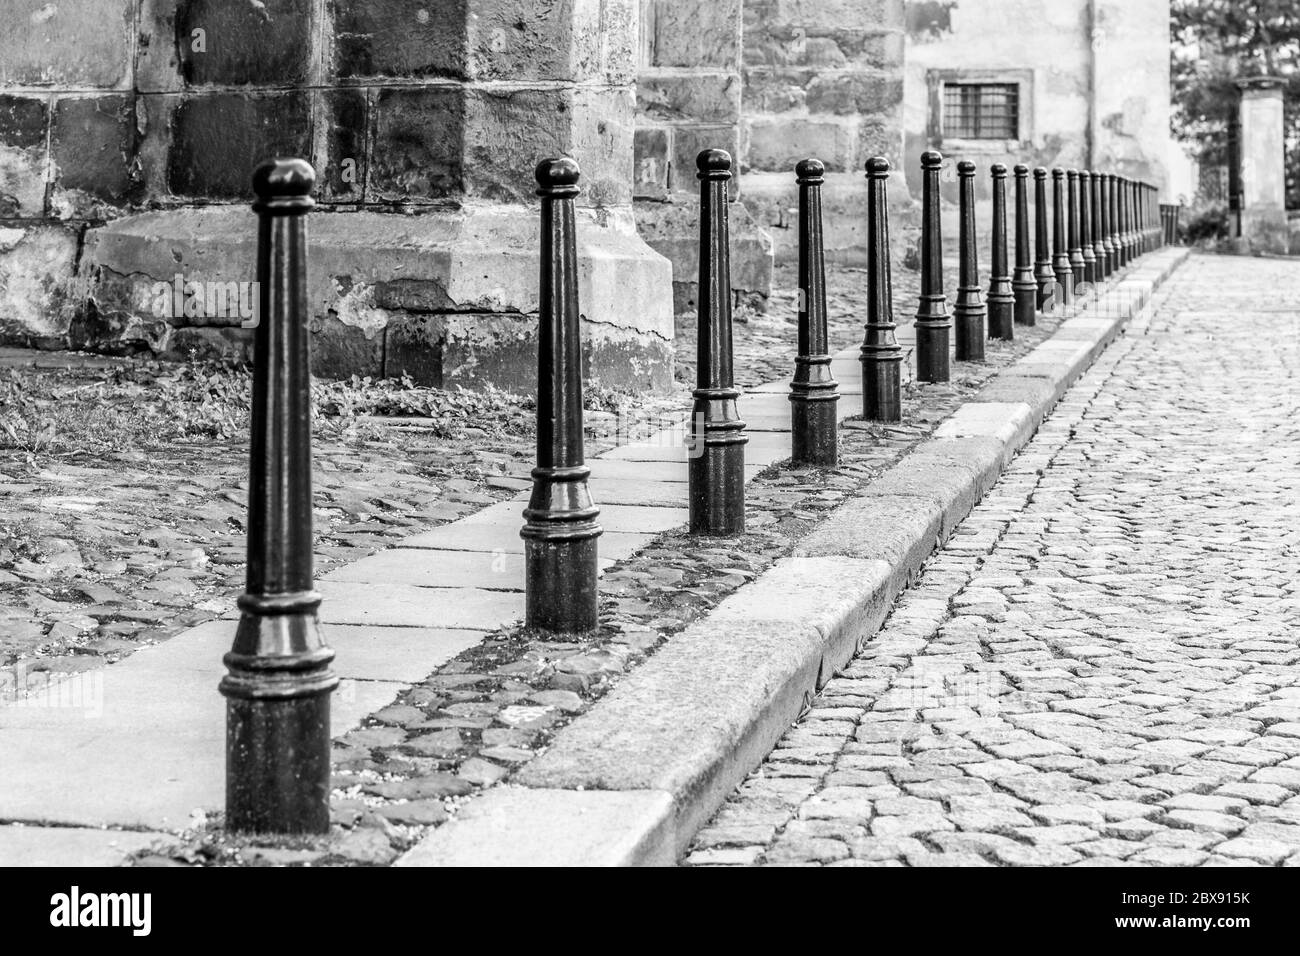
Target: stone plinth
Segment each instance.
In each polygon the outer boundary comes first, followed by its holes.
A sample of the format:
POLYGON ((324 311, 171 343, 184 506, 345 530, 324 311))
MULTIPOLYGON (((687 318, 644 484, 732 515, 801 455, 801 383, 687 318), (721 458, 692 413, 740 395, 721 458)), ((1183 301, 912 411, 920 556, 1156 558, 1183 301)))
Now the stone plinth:
POLYGON ((1255 249, 1283 253, 1287 252, 1290 240, 1286 210, 1284 116, 1283 86, 1280 80, 1268 76, 1241 81, 1240 125, 1241 187, 1242 191, 1241 236, 1255 249))
MULTIPOLYGON (((494 385, 527 393, 535 389, 538 292, 538 220, 511 206, 477 205, 434 215, 400 216, 368 211, 314 214, 309 221, 310 270, 308 287, 314 371, 326 375, 411 376, 418 382, 446 387, 494 385)), ((247 208, 224 206, 147 213, 123 219, 90 233, 84 257, 83 278, 95 287, 94 314, 71 327, 72 346, 109 351, 146 351, 177 358, 187 355, 249 357, 252 332, 237 314, 199 316, 182 323, 153 314, 157 283, 173 283, 175 274, 199 283, 248 282, 255 278, 256 222, 247 208)), ((590 377, 605 385, 654 391, 671 385, 673 318, 665 292, 669 279, 667 262, 645 249, 626 210, 578 210, 579 283, 585 362, 590 377)))

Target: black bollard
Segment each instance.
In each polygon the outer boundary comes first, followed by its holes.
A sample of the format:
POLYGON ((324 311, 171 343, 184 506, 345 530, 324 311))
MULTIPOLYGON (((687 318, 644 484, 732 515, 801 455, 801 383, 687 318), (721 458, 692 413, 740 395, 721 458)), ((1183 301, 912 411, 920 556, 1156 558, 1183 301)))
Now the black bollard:
POLYGON ((228 671, 218 687, 227 700, 226 769, 226 826, 237 833, 328 833, 330 782, 330 694, 339 683, 330 666, 334 656, 320 633, 317 614, 321 596, 313 588, 313 556, 310 369, 308 319, 306 214, 314 205, 309 195, 316 179, 310 164, 298 159, 278 159, 261 164, 252 175, 258 226, 257 272, 259 311, 254 338, 247 551, 246 591, 237 601, 241 613, 231 651, 222 658, 228 671))
POLYGON ((1048 240, 1048 208, 1046 186, 1048 171, 1042 167, 1038 167, 1033 170, 1035 194, 1035 224, 1036 228, 1034 276, 1037 284, 1036 302, 1039 310, 1050 308, 1054 303, 1054 293, 1056 278, 1052 263, 1052 255, 1048 240))
POLYGON ((1007 170, 1005 165, 998 163, 991 166, 993 197, 993 224, 988 301, 988 316, 989 336, 1005 340, 1012 340, 1014 336, 1014 314, 1017 301, 1012 290, 1007 244, 1006 189, 1007 170))
POLYGON ((1099 280, 1093 246, 1093 232, 1091 194, 1091 171, 1081 170, 1079 174, 1079 237, 1084 267, 1085 280, 1089 287, 1095 287, 1099 280))
POLYGON ((532 471, 532 489, 521 534, 525 551, 526 627, 557 634, 573 634, 592 631, 598 624, 598 539, 602 530, 596 519, 599 513, 590 494, 584 455, 581 338, 576 244, 575 203, 581 170, 572 158, 542 160, 534 170, 541 202, 536 466, 532 471))
POLYGON ((1096 276, 1096 280, 1099 284, 1109 276, 1104 243, 1104 222, 1102 210, 1102 175, 1094 170, 1090 175, 1091 223, 1091 234, 1096 276))
POLYGON ((1053 189, 1053 268, 1055 279, 1055 291, 1053 303, 1069 306, 1073 301, 1074 276, 1068 253, 1065 220, 1065 196, 1064 189, 1066 174, 1060 167, 1052 169, 1053 189))
POLYGON ((902 350, 897 341, 893 310, 890 263, 887 189, 890 167, 888 160, 882 157, 874 157, 865 163, 869 182, 867 248, 868 270, 867 314, 864 341, 860 351, 863 370, 863 416, 870 420, 892 422, 901 421, 901 378, 902 350))
POLYGON ((697 179, 701 181, 697 356, 697 387, 693 393, 692 436, 688 469, 690 529, 692 533, 726 536, 743 534, 745 525, 744 477, 744 423, 739 417, 737 406, 739 391, 734 386, 732 340, 732 295, 729 264, 728 189, 732 159, 728 151, 708 148, 697 155, 697 179))
POLYGON ((923 185, 922 228, 920 241, 921 281, 919 305, 915 320, 917 379, 924 382, 947 382, 950 377, 949 348, 951 323, 944 291, 940 213, 939 172, 944 159, 938 151, 926 150, 921 157, 923 185))
POLYGON ((1014 167, 1015 187, 1014 198, 1016 231, 1013 274, 1011 282, 1014 302, 1014 323, 1030 326, 1035 325, 1036 299, 1038 284, 1035 278, 1031 258, 1031 243, 1028 208, 1028 184, 1029 168, 1023 164, 1018 164, 1014 167))
POLYGON ((798 351, 790 395, 792 422, 792 460, 798 464, 833 466, 837 461, 838 395, 836 382, 831 373, 831 356, 828 351, 827 311, 821 197, 824 165, 816 159, 805 159, 796 165, 796 174, 799 191, 799 229, 798 276, 800 295, 798 315, 798 351))
POLYGON ((985 355, 986 321, 986 310, 979 283, 977 245, 974 205, 974 179, 976 168, 972 161, 960 161, 957 167, 959 182, 959 286, 954 308, 955 340, 955 358, 959 361, 982 361, 985 355))
POLYGON ((1121 245, 1119 239, 1119 209, 1117 176, 1112 173, 1107 175, 1108 219, 1109 230, 1108 235, 1110 261, 1112 272, 1118 271, 1122 266, 1121 245))
POLYGON ((1132 200, 1132 182, 1125 177, 1122 181, 1123 186, 1122 193, 1122 210, 1124 254, 1126 264, 1132 262, 1136 257, 1133 235, 1132 200))
POLYGON ((1099 198, 1100 248, 1099 258, 1104 278, 1109 278, 1114 272, 1113 246, 1111 234, 1109 175, 1104 173, 1098 173, 1097 194, 1099 198))
POLYGON ((1078 171, 1070 168, 1067 172, 1068 190, 1067 205, 1068 229, 1068 261, 1073 275, 1072 298, 1078 297, 1080 288, 1086 280, 1079 233, 1078 171))

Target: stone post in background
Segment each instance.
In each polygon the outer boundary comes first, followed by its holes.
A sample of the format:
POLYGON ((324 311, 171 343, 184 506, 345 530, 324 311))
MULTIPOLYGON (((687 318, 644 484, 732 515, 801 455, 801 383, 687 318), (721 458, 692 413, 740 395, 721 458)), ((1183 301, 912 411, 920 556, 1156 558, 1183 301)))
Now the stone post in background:
POLYGON ((1285 253, 1289 243, 1286 211, 1284 117, 1283 83, 1272 76, 1241 80, 1240 127, 1241 237, 1256 250, 1285 253))
MULTIPOLYGON (((914 204, 902 186, 904 22, 903 0, 837 0, 831 3, 784 0, 744 0, 744 72, 741 165, 742 199, 773 238, 777 259, 793 261, 796 255, 798 197, 789 173, 804 156, 817 156, 826 166, 822 197, 825 211, 825 252, 827 261, 865 265, 868 243, 867 195, 860 172, 871 156, 887 158, 899 183, 889 193, 896 224, 917 217, 903 213, 914 204)), ((904 243, 906 229, 895 229, 894 241, 904 243)))
MULTIPOLYGON (((651 247, 672 261, 674 312, 693 315, 698 297, 698 246, 696 156, 705 149, 723 149, 734 157, 741 157, 741 0, 709 0, 705 2, 674 0, 640 0, 640 67, 637 75, 634 188, 637 230, 651 247)), ((772 242, 739 200, 738 180, 730 181, 731 270, 735 305, 742 307, 736 318, 743 318, 745 306, 765 310, 772 283, 772 242)))

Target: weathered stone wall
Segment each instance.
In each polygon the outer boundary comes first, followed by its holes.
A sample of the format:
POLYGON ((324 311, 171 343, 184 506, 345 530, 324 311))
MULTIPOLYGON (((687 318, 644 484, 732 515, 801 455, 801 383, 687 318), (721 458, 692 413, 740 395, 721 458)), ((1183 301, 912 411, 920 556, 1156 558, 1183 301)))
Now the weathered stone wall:
MULTIPOLYGON (((795 163, 813 155, 826 165, 827 175, 823 191, 827 253, 832 260, 857 261, 865 257, 866 211, 865 161, 881 154, 897 167, 902 157, 904 27, 903 0, 746 0, 744 11, 744 82, 742 106, 744 201, 774 237, 779 257, 792 258, 797 254, 795 163)), ((900 180, 892 192, 895 201, 906 200, 900 180)))
MULTIPOLYGON (((723 148, 732 155, 737 175, 742 164, 741 99, 742 0, 640 0, 642 44, 636 96, 635 170, 636 220, 640 233, 652 247, 672 261, 674 277, 674 310, 681 315, 694 312, 698 283, 698 190, 696 156, 706 148, 723 148)), ((764 310, 771 289, 773 260, 771 239, 737 200, 740 194, 738 178, 732 180, 730 191, 731 279, 737 304, 764 310)))
POLYGON ((251 279, 253 231, 247 209, 230 209, 225 219, 201 211, 212 204, 246 204, 250 171, 263 157, 291 154, 309 158, 320 174, 313 228, 358 254, 338 256, 312 316, 317 367, 326 372, 388 374, 417 368, 428 381, 520 385, 530 382, 536 296, 534 164, 546 155, 568 154, 582 165, 584 277, 591 295, 584 310, 597 375, 640 388, 670 382, 672 316, 666 301, 670 265, 638 240, 632 224, 633 87, 638 58, 635 0, 83 0, 18 0, 14 27, 0 41, 0 210, 6 283, 0 326, 6 337, 125 351, 242 353, 250 335, 239 323, 149 314, 144 297, 154 281, 251 279), (608 292, 629 284, 663 292, 630 308, 608 292), (124 221, 99 232, 99 224, 150 208, 149 231, 124 221), (44 269, 45 298, 33 298, 29 285, 44 269), (400 277, 385 272, 394 257, 407 263, 400 277), (494 272, 511 261, 509 282, 494 272), (79 262, 77 239, 89 227, 79 262))
MULTIPOLYGON (((1164 184, 1169 143, 1169 0, 912 0, 907 5, 907 49, 905 112, 907 178, 914 192, 919 191, 919 154, 932 146, 957 159, 968 158, 985 168, 994 162, 1103 169, 1164 184), (1019 136, 1010 140, 956 140, 944 134, 939 120, 941 83, 945 79, 1020 83, 1021 117, 1019 136)), ((944 197, 956 201, 956 176, 946 176, 944 197)), ((988 197, 988 178, 977 178, 978 195, 988 197)))

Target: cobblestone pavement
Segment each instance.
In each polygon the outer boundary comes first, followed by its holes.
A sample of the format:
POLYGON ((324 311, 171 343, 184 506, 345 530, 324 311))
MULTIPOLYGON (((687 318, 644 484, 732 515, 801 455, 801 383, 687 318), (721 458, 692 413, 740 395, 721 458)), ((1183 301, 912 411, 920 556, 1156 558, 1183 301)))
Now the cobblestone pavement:
POLYGON ((1073 389, 995 487, 901 597, 883 628, 823 690, 770 756, 699 834, 685 862, 694 865, 1300 865, 1300 383, 1300 262, 1195 256, 1163 288, 1150 317, 1140 318, 1073 389))

